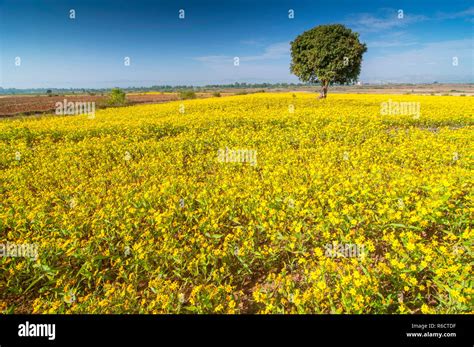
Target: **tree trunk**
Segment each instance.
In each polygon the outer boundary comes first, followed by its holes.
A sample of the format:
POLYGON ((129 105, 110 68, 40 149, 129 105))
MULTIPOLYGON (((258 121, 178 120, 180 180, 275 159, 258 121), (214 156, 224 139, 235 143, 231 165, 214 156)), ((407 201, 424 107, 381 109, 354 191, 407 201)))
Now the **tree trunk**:
POLYGON ((329 81, 321 81, 321 86, 322 88, 321 93, 319 97, 319 99, 324 98, 328 97, 327 96, 327 93, 328 89, 329 81))

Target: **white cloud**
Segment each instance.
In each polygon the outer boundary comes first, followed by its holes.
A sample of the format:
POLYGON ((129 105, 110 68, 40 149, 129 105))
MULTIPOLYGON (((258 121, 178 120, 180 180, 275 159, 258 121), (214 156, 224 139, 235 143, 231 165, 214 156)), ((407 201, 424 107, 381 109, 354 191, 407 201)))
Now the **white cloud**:
POLYGON ((470 7, 465 10, 454 12, 439 12, 430 17, 425 15, 412 13, 403 9, 387 8, 379 9, 375 14, 369 13, 364 13, 354 14, 352 19, 347 20, 346 23, 354 30, 362 33, 383 31, 394 28, 400 28, 417 22, 432 20, 441 20, 465 18, 469 21, 474 21, 474 7, 470 7), (399 18, 399 10, 403 10, 403 18, 399 18))
POLYGON ((233 57, 224 55, 209 55, 211 56, 206 56, 194 57, 193 59, 203 63, 216 65, 214 64, 225 64, 232 63, 232 61, 233 57))
POLYGON ((235 56, 223 55, 213 55, 205 56, 195 57, 193 59, 206 64, 215 65, 225 65, 232 64, 235 57, 239 58, 240 62, 251 62, 269 60, 274 60, 286 58, 290 58, 290 47, 289 42, 279 42, 267 46, 261 54, 255 55, 245 55, 239 56, 237 53, 235 56))
POLYGON ((202 68, 196 73, 200 79, 210 79, 214 78, 215 81, 239 81, 256 82, 261 81, 272 82, 291 81, 296 82, 297 78, 291 74, 289 70, 290 60, 290 43, 286 42, 278 42, 268 45, 262 49, 261 53, 253 55, 235 55, 239 57, 239 66, 234 65, 234 56, 226 55, 214 55, 195 57, 192 59, 202 63, 202 68))
POLYGON ((266 47, 263 53, 259 55, 249 56, 245 56, 241 58, 241 61, 250 61, 265 60, 269 60, 285 58, 290 56, 290 46, 289 42, 281 42, 275 43, 270 45, 266 47))
POLYGON ((367 42, 368 49, 373 48, 386 48, 395 47, 412 46, 417 44, 417 42, 413 41, 408 41, 396 40, 376 40, 367 42))
POLYGON ((427 20, 427 16, 414 14, 407 12, 402 9, 403 13, 403 17, 399 19, 399 9, 380 9, 377 14, 363 13, 354 15, 354 18, 347 21, 347 24, 356 31, 361 32, 375 32, 395 28, 399 28, 417 22, 427 20))
POLYGON ((428 43, 420 45, 415 48, 403 51, 399 53, 392 53, 385 55, 379 55, 365 59, 362 66, 361 80, 365 81, 374 82, 381 80, 396 82, 411 82, 416 83, 433 82, 434 80, 460 82, 458 81, 470 82, 474 82, 474 63, 472 55, 473 47, 473 41, 469 39, 456 40, 428 43), (453 67, 453 59, 455 56, 458 61, 458 65, 453 67))
MULTIPOLYGON (((467 9, 462 11, 454 12, 438 12, 435 16, 434 18, 443 20, 446 19, 456 19, 468 17, 473 17, 474 15, 474 7, 471 7, 467 9)), ((472 21, 473 19, 474 18, 469 19, 472 21)))
POLYGON ((370 40, 366 42, 369 50, 372 48, 387 48, 400 47, 413 46, 419 43, 413 38, 413 36, 404 31, 396 31, 389 33, 385 34, 383 37, 377 40, 370 40))

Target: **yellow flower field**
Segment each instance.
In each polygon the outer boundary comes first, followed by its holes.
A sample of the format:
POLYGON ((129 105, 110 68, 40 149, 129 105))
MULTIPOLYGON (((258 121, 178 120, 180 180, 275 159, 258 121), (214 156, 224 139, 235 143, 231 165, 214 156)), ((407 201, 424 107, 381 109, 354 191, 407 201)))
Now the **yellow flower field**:
POLYGON ((317 100, 314 94, 297 93, 273 94, 257 94, 98 110, 93 118, 86 115, 36 117, 0 120, 0 243, 37 244, 38 258, 0 256, 0 310, 5 313, 473 313, 473 228, 474 106, 473 97, 396 95, 331 95, 325 100, 317 100), (381 112, 382 104, 392 102, 419 103, 419 115, 381 112), (256 156, 255 166, 244 160, 218 160, 218 150, 246 151, 256 156), (365 252, 356 256, 331 256, 327 250, 347 245, 360 245, 365 252))

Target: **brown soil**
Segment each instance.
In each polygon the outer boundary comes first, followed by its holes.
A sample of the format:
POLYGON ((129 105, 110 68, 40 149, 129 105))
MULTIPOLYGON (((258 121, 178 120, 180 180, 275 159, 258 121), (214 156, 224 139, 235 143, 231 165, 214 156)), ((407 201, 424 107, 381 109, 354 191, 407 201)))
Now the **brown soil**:
MULTIPOLYGON (((56 102, 63 102, 65 98, 69 102, 96 102, 96 109, 106 107, 107 95, 62 95, 58 96, 34 95, 0 95, 0 117, 8 117, 22 114, 27 115, 39 114, 54 111, 56 102)), ((427 84, 425 85, 372 85, 350 86, 333 86, 329 87, 329 96, 333 93, 380 94, 402 94, 425 95, 457 95, 474 96, 474 84, 427 84)), ((129 93, 126 98, 130 104, 159 103, 179 100, 179 95, 176 93, 156 93, 152 94, 140 93, 129 93)), ((265 89, 264 92, 290 92, 297 91, 319 94, 320 88, 316 86, 312 87, 301 87, 270 89, 265 89)), ((235 95, 241 93, 248 93, 261 92, 263 89, 249 89, 223 88, 220 92, 221 96, 235 95)), ((198 98, 203 98, 212 97, 217 90, 208 89, 196 94, 198 98)))

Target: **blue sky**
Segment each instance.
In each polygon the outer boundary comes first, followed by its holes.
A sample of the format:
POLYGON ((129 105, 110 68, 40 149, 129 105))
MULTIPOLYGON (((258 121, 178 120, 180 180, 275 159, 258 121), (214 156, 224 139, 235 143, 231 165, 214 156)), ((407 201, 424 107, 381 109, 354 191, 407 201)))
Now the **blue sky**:
POLYGON ((241 82, 298 82, 297 78, 289 72, 290 57, 288 44, 299 34, 319 24, 341 23, 360 33, 360 39, 368 45, 368 51, 364 56, 360 79, 364 82, 474 82, 474 49, 473 45, 474 9, 472 1, 448 0, 417 1, 285 0, 232 0, 100 1, 46 1, 0 0, 0 86, 5 88, 58 87, 82 87, 145 86, 165 84, 192 84, 196 85, 241 82), (75 9, 76 19, 69 19, 70 9, 75 9), (179 9, 185 9, 185 19, 179 19, 179 9), (288 18, 288 9, 294 9, 294 19, 288 18), (21 57, 21 66, 15 66, 15 57, 21 57), (234 66, 234 57, 240 57, 240 66, 234 66), (124 64, 125 57, 130 57, 130 67, 124 64), (398 18, 398 10, 403 10, 403 18, 398 18), (457 66, 452 65, 457 58, 457 66))

